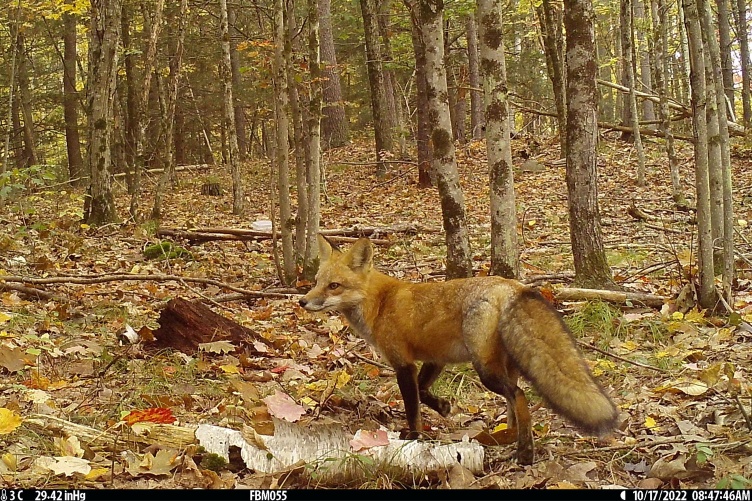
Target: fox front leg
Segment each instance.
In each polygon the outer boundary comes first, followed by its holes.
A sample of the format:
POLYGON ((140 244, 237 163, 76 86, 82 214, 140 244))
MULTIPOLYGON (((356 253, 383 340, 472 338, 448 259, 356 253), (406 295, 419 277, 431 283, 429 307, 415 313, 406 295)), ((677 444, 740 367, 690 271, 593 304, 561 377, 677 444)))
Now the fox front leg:
POLYGON ((420 413, 420 403, 419 390, 417 378, 417 367, 413 364, 407 365, 395 368, 399 388, 404 402, 408 426, 410 431, 405 438, 412 440, 420 438, 422 430, 422 421, 420 413))

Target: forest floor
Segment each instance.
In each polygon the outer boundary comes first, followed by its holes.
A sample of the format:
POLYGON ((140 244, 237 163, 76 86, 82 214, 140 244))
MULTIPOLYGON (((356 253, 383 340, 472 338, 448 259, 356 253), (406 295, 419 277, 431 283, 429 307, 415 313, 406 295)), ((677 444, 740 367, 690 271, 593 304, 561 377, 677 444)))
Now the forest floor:
MULTIPOLYGON (((175 440, 138 436, 137 421, 174 423, 182 429, 204 423, 238 429, 258 445, 269 432, 270 416, 284 417, 269 395, 289 394, 287 411, 306 413, 297 425, 313 430, 317 423, 340 423, 350 435, 359 430, 400 430, 405 424, 404 410, 393 371, 367 362, 378 357, 349 331, 341 316, 304 312, 294 295, 230 302, 222 301, 223 287, 183 281, 117 280, 83 284, 61 283, 34 286, 56 296, 41 300, 15 290, 0 290, 0 472, 3 484, 22 487, 213 488, 274 486, 295 487, 499 487, 503 488, 684 487, 752 487, 751 405, 752 401, 752 334, 743 321, 752 321, 752 159, 736 150, 733 160, 739 265, 734 307, 741 317, 715 317, 699 313, 686 286, 696 272, 693 213, 674 209, 668 169, 661 143, 648 141, 648 186, 637 188, 633 147, 607 135, 600 144, 599 204, 608 259, 617 282, 627 288, 671 297, 662 310, 597 302, 558 303, 595 375, 620 408, 622 424, 613 435, 600 439, 584 436, 546 407, 526 384, 532 405, 537 462, 525 467, 514 462, 514 446, 485 446, 482 473, 455 467, 420 475, 375 468, 364 460, 358 474, 333 483, 299 465, 269 476, 217 460, 194 445, 166 447, 175 440), (238 355, 233 346, 209 345, 191 354, 123 342, 122 335, 129 327, 146 337, 168 300, 177 297, 200 301, 272 342, 252 355, 238 355), (641 222, 628 214, 632 205, 652 216, 641 222)), ((108 225, 96 228, 81 224, 83 193, 57 185, 10 200, 0 214, 0 275, 35 277, 104 277, 115 274, 159 274, 209 278, 251 291, 279 290, 270 239, 257 242, 217 241, 184 245, 191 256, 164 259, 145 259, 144 247, 158 242, 155 223, 108 225)), ((388 177, 377 180, 370 165, 370 144, 360 142, 326 153, 326 187, 322 205, 322 228, 417 226, 422 229, 441 228, 440 205, 436 189, 420 190, 411 164, 392 164, 388 177)), ((552 291, 573 279, 564 170, 554 144, 522 139, 514 141, 518 229, 523 280, 553 275, 535 284, 552 291)), ((270 217, 268 163, 246 164, 246 216, 233 216, 229 177, 219 171, 179 173, 177 187, 164 199, 162 226, 180 228, 219 227, 245 228, 270 217), (224 187, 223 197, 201 196, 201 183, 218 179, 224 187)), ((453 414, 445 418, 424 407, 421 413, 435 438, 455 441, 503 426, 506 416, 504 399, 484 389, 468 365, 450 368, 435 385, 437 394, 452 398, 453 414)), ((419 230, 415 235, 392 233, 376 251, 376 266, 390 274, 410 281, 443 280, 444 234, 419 230)), ((484 143, 472 142, 457 149, 476 273, 488 272, 490 231, 487 172, 484 143)), ((690 147, 680 145, 681 183, 691 204, 694 190, 690 147)), ((115 186, 119 214, 127 213, 128 198, 121 180, 115 186)), ((147 178, 144 206, 149 206, 156 178, 147 178)))

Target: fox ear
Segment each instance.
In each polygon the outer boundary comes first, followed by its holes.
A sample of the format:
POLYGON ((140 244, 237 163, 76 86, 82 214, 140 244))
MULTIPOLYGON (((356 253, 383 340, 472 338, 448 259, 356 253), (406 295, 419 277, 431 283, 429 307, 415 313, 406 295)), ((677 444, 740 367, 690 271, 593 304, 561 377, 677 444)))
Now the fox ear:
POLYGON ((373 252, 373 247, 371 241, 367 238, 364 237, 357 240, 350 249, 347 255, 349 262, 348 264, 351 269, 355 271, 367 271, 372 266, 373 252))
POLYGON ((333 252, 339 252, 338 249, 334 248, 330 242, 321 234, 317 234, 317 238, 319 250, 319 257, 321 262, 328 261, 331 257, 333 252))

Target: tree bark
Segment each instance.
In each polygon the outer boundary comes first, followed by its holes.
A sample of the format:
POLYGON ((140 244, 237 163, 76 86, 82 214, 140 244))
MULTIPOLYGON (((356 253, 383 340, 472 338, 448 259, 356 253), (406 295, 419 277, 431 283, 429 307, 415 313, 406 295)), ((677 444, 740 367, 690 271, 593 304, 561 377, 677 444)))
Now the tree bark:
MULTIPOLYGON (((708 0, 698 0, 698 6, 700 13, 700 23, 704 34, 705 44, 708 49, 708 57, 706 63, 710 66, 715 87, 714 92, 717 112, 718 132, 718 146, 721 162, 711 170, 711 197, 719 197, 720 201, 712 200, 715 212, 720 205, 720 219, 717 223, 720 227, 718 231, 713 230, 714 246, 719 237, 722 243, 722 252, 718 253, 719 257, 717 263, 722 266, 722 274, 723 294, 728 303, 733 304, 731 288, 734 276, 733 233, 734 220, 733 216, 732 187, 728 125, 726 113, 726 98, 723 79, 723 63, 719 43, 716 38, 712 20, 711 10, 708 0), (719 189, 714 192, 713 187, 714 182, 718 184, 719 189)), ((711 224, 717 224, 714 219, 711 224)), ((714 140, 710 136, 709 141, 714 140)))
POLYGON ((490 176, 491 238, 491 273, 506 278, 517 278, 519 274, 516 213, 508 105, 508 89, 502 27, 502 0, 478 0, 477 7, 479 23, 481 67, 484 87, 486 119, 486 144, 490 176))
POLYGON ((550 0, 543 0, 541 5, 536 10, 540 21, 548 74, 552 84, 557 116, 557 124, 560 147, 560 158, 566 158, 566 136, 567 132, 566 123, 566 84, 563 49, 564 45, 562 29, 563 14, 557 3, 555 6, 550 0))
POLYGON ((389 121, 389 115, 387 107, 385 80, 382 63, 381 47, 378 30, 378 23, 376 19, 376 11, 375 0, 360 0, 360 4, 363 18, 365 38, 368 76, 369 80, 376 149, 377 175, 383 177, 386 173, 386 165, 383 161, 385 156, 389 155, 393 152, 394 144, 392 125, 389 121))
POLYGON ((425 45, 427 84, 427 92, 429 99, 429 122, 431 126, 431 138, 433 150, 433 169, 436 174, 442 210, 443 224, 446 233, 447 257, 447 278, 468 277, 472 275, 471 258, 465 213, 464 198, 460 185, 452 136, 447 87, 446 68, 444 64, 443 21, 443 0, 420 0, 423 41, 425 45))
POLYGON ((82 185, 82 179, 84 175, 83 159, 81 151, 78 117, 79 96, 76 87, 77 39, 76 34, 77 19, 75 15, 67 13, 63 15, 64 62, 63 77, 63 102, 69 178, 74 185, 82 185))
POLYGON ((127 166, 126 173, 126 180, 129 194, 133 196, 136 191, 136 163, 135 159, 138 122, 138 104, 135 62, 137 51, 133 50, 130 33, 131 27, 131 11, 130 2, 125 2, 122 7, 121 20, 121 32, 123 51, 123 58, 126 90, 124 108, 122 113, 124 124, 123 138, 124 162, 127 166))
MULTIPOLYGON (((11 145, 11 136, 14 136, 14 147, 16 144, 14 130, 18 130, 16 124, 18 121, 16 110, 17 106, 15 98, 17 59, 17 44, 10 43, 11 61, 8 90, 8 110, 3 159, 0 174, 7 172, 10 155, 11 145)), ((9 20, 11 40, 14 40, 20 27, 21 4, 21 0, 17 0, 15 11, 15 18, 11 23, 9 14, 9 20)), ((15 147, 14 151, 19 151, 15 147)))
POLYGON ((601 231, 597 187, 597 93, 596 82, 597 66, 595 58, 594 33, 594 12, 591 0, 564 0, 564 23, 566 32, 567 140, 567 162, 566 177, 568 196, 571 238, 577 285, 587 288, 613 289, 614 285, 606 258, 601 231))
POLYGON ((287 81, 287 72, 284 56, 284 42, 286 38, 287 28, 285 21, 285 9, 283 0, 276 0, 274 4, 274 37, 275 38, 273 68, 275 90, 276 140, 276 152, 275 161, 277 173, 277 190, 280 213, 283 259, 283 281, 288 285, 294 281, 296 273, 296 265, 294 257, 293 235, 294 221, 292 217, 290 194, 289 169, 289 96, 287 81))
POLYGON ((170 61, 170 72, 166 100, 166 111, 162 120, 162 128, 165 138, 165 149, 166 165, 161 175, 155 195, 155 200, 151 215, 151 219, 161 219, 161 205, 162 197, 169 181, 175 177, 176 159, 174 154, 175 150, 174 132, 178 90, 184 47, 184 39, 187 21, 188 0, 180 0, 180 9, 177 15, 177 40, 174 54, 170 61))
POLYGON ((478 41, 477 24, 475 16, 469 15, 467 18, 467 43, 470 93, 471 111, 471 135, 474 140, 479 140, 483 138, 484 118, 484 112, 483 93, 479 89, 481 88, 478 41))
POLYGON ((294 3, 289 3, 285 13, 286 35, 284 45, 284 57, 290 105, 290 113, 292 138, 291 143, 295 145, 294 152, 297 190, 296 194, 297 206, 297 213, 295 219, 295 244, 296 262, 304 263, 307 243, 307 228, 309 215, 308 204, 308 162, 310 158, 310 143, 304 125, 301 98, 301 90, 298 82, 296 66, 293 59, 293 43, 297 28, 294 6, 294 3))
POLYGON ((416 114, 417 120, 416 142, 418 161, 418 185, 421 189, 433 186, 433 179, 431 170, 432 158, 432 152, 430 139, 431 127, 429 121, 425 48, 421 31, 420 8, 418 0, 405 0, 406 5, 410 11, 411 21, 411 35, 415 59, 416 98, 417 104, 416 114))
POLYGON ((118 64, 118 48, 120 29, 121 0, 93 0, 91 7, 91 22, 89 34, 89 60, 87 105, 88 109, 88 149, 87 160, 90 177, 89 196, 86 200, 84 213, 86 221, 90 224, 103 224, 118 221, 111 185, 112 181, 111 146, 113 127, 112 122, 118 64))
POLYGON ((135 131, 135 158, 134 175, 132 181, 130 206, 129 211, 132 218, 138 221, 138 205, 140 194, 140 183, 142 170, 146 168, 146 150, 147 130, 150 125, 147 115, 149 107, 149 100, 152 92, 151 81, 154 70, 157 52, 157 44, 162 27, 162 19, 164 8, 164 0, 156 0, 153 17, 145 29, 148 34, 147 45, 144 58, 144 66, 141 87, 137 93, 135 112, 132 118, 135 131))
POLYGON ((238 147, 239 159, 244 160, 248 154, 248 139, 245 114, 243 105, 241 101, 238 97, 241 91, 241 87, 240 56, 237 49, 237 45, 242 41, 242 35, 236 26, 237 20, 236 11, 236 7, 228 3, 228 18, 230 34, 230 63, 232 75, 233 94, 234 104, 233 109, 238 147))
POLYGON ((705 61, 702 33, 700 25, 698 7, 695 0, 681 0, 684 10, 690 60, 690 84, 692 97, 695 164, 697 223, 698 227, 699 267, 700 286, 698 292, 700 305, 704 308, 712 308, 715 304, 713 251, 708 157, 708 133, 706 107, 707 99, 705 61))
POLYGON ((323 115, 321 123, 322 141, 325 149, 345 146, 349 141, 349 127, 344 106, 334 41, 331 14, 331 0, 318 0, 318 12, 320 29, 322 73, 324 79, 323 88, 323 98, 324 104, 323 115))
MULTIPOLYGON (((716 0, 717 4, 720 53, 722 78, 724 90, 724 94, 728 100, 731 109, 735 110, 734 79, 734 72, 731 51, 730 19, 729 4, 729 0, 716 0)), ((722 109, 725 113, 726 108, 725 104, 722 109)))
POLYGON ((660 97, 659 108, 660 130, 664 135, 672 186, 672 197, 677 207, 686 207, 687 203, 682 190, 678 165, 678 161, 674 146, 674 137, 672 132, 668 102, 668 88, 666 79, 669 74, 668 31, 667 7, 663 0, 653 0, 651 4, 652 11, 653 33, 655 44, 657 61, 655 75, 656 88, 660 97))
POLYGON ((16 41, 17 42, 18 66, 18 96, 20 100, 23 123, 24 155, 26 159, 26 165, 32 165, 39 164, 40 160, 37 149, 36 138, 32 105, 32 99, 28 71, 28 55, 26 51, 25 37, 19 29, 16 41))
POLYGON ((752 124, 752 107, 750 95, 750 87, 751 83, 750 70, 750 57, 746 0, 737 0, 736 13, 737 34, 740 46, 740 51, 742 83, 743 122, 746 128, 752 124))
POLYGON ((303 265, 303 274, 306 279, 313 280, 318 269, 318 250, 317 235, 320 223, 320 194, 321 172, 320 159, 321 139, 322 101, 320 38, 320 30, 316 0, 308 0, 309 35, 308 40, 308 53, 311 76, 311 90, 309 106, 310 113, 308 122, 309 138, 309 156, 307 177, 309 182, 308 191, 308 216, 306 230, 306 244, 305 259, 303 265))
POLYGON ((233 192, 233 214, 238 215, 244 214, 244 195, 241 174, 237 130, 235 120, 235 102, 233 95, 231 56, 227 0, 219 0, 220 14, 220 30, 221 44, 223 56, 221 65, 222 71, 225 124, 225 128, 228 141, 228 152, 226 160, 226 169, 232 174, 233 192))
MULTIPOLYGON (((647 43, 645 35, 647 30, 646 9, 643 0, 634 0, 634 15, 636 19, 639 19, 641 24, 639 28, 635 30, 637 42, 635 53, 642 55, 639 57, 640 69, 640 76, 639 80, 644 91, 647 92, 652 92, 651 59, 652 56, 647 43)), ((655 121, 654 103, 649 100, 642 100, 642 120, 647 121, 655 121)))
POLYGON ((638 159, 637 174, 637 185, 641 187, 645 185, 645 156, 639 128, 639 117, 636 98, 636 82, 634 70, 634 56, 635 54, 633 41, 632 10, 632 0, 621 0, 621 7, 622 29, 627 35, 623 37, 622 46, 624 61, 624 65, 626 76, 626 84, 629 89, 628 102, 630 109, 629 115, 631 122, 631 126, 633 130, 632 135, 638 159))

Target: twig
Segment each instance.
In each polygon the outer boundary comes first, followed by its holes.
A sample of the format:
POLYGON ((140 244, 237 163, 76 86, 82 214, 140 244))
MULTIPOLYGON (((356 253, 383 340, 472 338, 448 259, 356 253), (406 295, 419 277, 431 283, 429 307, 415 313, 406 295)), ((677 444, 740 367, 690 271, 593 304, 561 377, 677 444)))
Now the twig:
POLYGON ((752 419, 751 419, 749 414, 744 407, 738 395, 735 395, 735 400, 743 416, 750 431, 752 431, 752 419))
POLYGON ((616 359, 636 366, 660 372, 665 373, 671 373, 668 370, 653 366, 630 360, 606 351, 584 342, 578 340, 577 343, 581 346, 585 347, 598 352, 602 354, 616 359))
POLYGON ((354 351, 349 352, 362 361, 380 368, 384 369, 393 370, 393 368, 387 365, 377 361, 370 359, 367 358, 354 351))
POLYGON ((76 276, 63 276, 42 278, 5 275, 0 275, 0 281, 42 285, 43 284, 74 284, 78 285, 103 283, 117 281, 152 281, 159 282, 174 281, 178 282, 182 281, 216 286, 240 293, 246 296, 253 297, 288 298, 298 296, 293 294, 253 291, 230 285, 214 279, 195 277, 183 277, 175 275, 157 274, 106 274, 104 275, 76 276))
POLYGON ((635 449, 645 447, 675 443, 681 443, 686 442, 686 440, 674 437, 663 439, 656 437, 656 439, 643 442, 637 442, 629 444, 623 444, 619 445, 569 451, 562 452, 561 455, 566 456, 582 454, 589 454, 593 452, 608 452, 629 449, 635 449))
POLYGON ((5 283, 6 284, 0 283, 0 291, 7 290, 14 290, 22 293, 26 295, 48 300, 53 300, 61 302, 66 302, 65 299, 48 292, 38 289, 21 285, 5 283))

